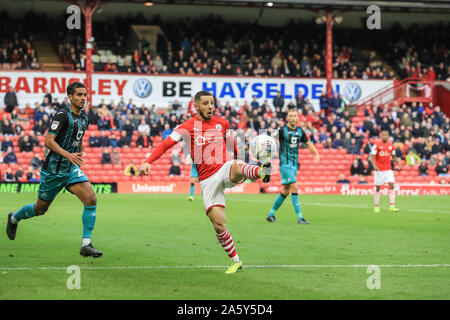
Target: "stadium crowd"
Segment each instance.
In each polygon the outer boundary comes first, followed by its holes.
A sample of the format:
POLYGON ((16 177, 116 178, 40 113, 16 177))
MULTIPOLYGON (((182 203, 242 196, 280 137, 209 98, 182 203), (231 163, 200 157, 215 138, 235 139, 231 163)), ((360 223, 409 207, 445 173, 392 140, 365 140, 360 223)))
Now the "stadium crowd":
POLYGON ((0 66, 6 69, 11 69, 20 70, 27 69, 36 70, 41 69, 37 59, 37 54, 35 49, 32 44, 33 42, 33 36, 29 29, 29 25, 20 22, 19 20, 11 18, 6 11, 1 11, 0 14, 0 66))
MULTIPOLYGON (((359 121, 352 119, 355 115, 350 106, 344 104, 338 94, 329 100, 324 94, 320 100, 320 112, 316 112, 310 102, 299 95, 295 101, 285 101, 279 92, 271 101, 254 99, 243 104, 217 100, 215 114, 226 118, 229 122, 239 148, 248 148, 249 140, 262 130, 276 137, 277 129, 286 124, 284 120, 289 109, 296 109, 299 113, 299 123, 314 144, 321 144, 328 149, 344 149, 349 154, 353 154, 355 160, 350 168, 351 175, 370 175, 373 169, 366 158, 381 130, 388 130, 395 146, 395 155, 406 161, 406 165, 421 165, 417 174, 428 175, 428 166, 432 166, 439 176, 447 177, 450 160, 450 118, 430 102, 426 107, 420 103, 405 104, 391 108, 375 106, 364 111, 363 120, 359 121)), ((92 108, 85 108, 91 125, 96 125, 100 134, 90 133, 88 140, 88 147, 104 148, 101 163, 120 164, 120 149, 133 146, 145 148, 152 147, 155 137, 167 138, 174 128, 191 117, 193 100, 184 105, 176 100, 166 109, 157 110, 155 105, 149 106, 136 106, 131 99, 127 102, 122 98, 118 101, 102 102, 92 108)), ((40 145, 37 137, 44 135, 49 126, 52 115, 59 109, 67 105, 67 100, 60 103, 47 93, 41 103, 36 103, 35 108, 31 108, 29 104, 23 107, 16 107, 10 113, 4 108, 0 109, 0 138, 1 142, 0 163, 18 163, 11 136, 18 135, 17 144, 21 152, 29 152, 40 145)), ((43 161, 38 155, 32 158, 30 165, 37 169, 43 161)), ((183 157, 177 158, 175 153, 181 151, 176 149, 171 160, 178 165, 184 161, 183 157)), ((173 168, 173 174, 177 174, 178 168, 173 168)))
MULTIPOLYGON (((93 21, 95 39, 94 54, 98 54, 100 49, 109 49, 117 56, 131 55, 131 62, 126 61, 122 64, 109 62, 95 64, 96 71, 154 74, 173 74, 228 75, 270 77, 324 77, 325 43, 323 26, 311 22, 291 21, 282 27, 265 27, 256 23, 228 22, 217 16, 198 19, 185 18, 172 22, 165 22, 157 15, 150 19, 141 14, 134 16, 121 16, 103 21, 93 21), (133 24, 160 26, 164 34, 159 36, 155 49, 143 40, 136 46, 131 37, 133 24), (215 24, 214 30, 208 27, 215 24)), ((334 28, 333 78, 389 79, 410 77, 419 79, 446 80, 450 78, 450 70, 446 34, 447 24, 421 25, 414 24, 406 28, 396 24, 389 29, 389 39, 378 33, 369 33, 354 29, 334 28), (351 46, 347 39, 353 39, 351 46)), ((4 22, 0 28, 0 66, 7 69, 40 69, 33 43, 33 34, 46 33, 59 53, 62 61, 73 65, 74 70, 81 71, 85 69, 86 60, 83 30, 70 30, 54 27, 65 22, 66 16, 48 21, 45 14, 28 13, 24 19, 28 23, 10 17, 4 10, 0 15, 0 20, 4 22), (49 22, 45 24, 38 23, 44 19, 49 22), (20 27, 12 29, 13 24, 20 27)))

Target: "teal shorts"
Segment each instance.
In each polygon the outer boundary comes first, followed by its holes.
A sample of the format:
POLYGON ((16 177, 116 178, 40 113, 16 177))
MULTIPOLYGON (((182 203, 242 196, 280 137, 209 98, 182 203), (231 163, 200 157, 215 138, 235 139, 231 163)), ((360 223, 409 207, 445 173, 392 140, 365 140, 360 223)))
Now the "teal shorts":
POLYGON ((39 187, 38 196, 41 200, 48 201, 52 201, 56 196, 64 187, 68 190, 69 187, 75 184, 89 181, 88 179, 79 167, 74 166, 69 174, 56 174, 50 173, 44 170, 41 170, 40 177, 40 182, 39 187))
POLYGON ((288 165, 280 165, 281 184, 283 185, 290 184, 296 182, 296 177, 298 169, 298 166, 288 165))
POLYGON ((198 172, 196 168, 196 165, 194 164, 193 163, 190 175, 191 178, 197 178, 199 177, 198 172))

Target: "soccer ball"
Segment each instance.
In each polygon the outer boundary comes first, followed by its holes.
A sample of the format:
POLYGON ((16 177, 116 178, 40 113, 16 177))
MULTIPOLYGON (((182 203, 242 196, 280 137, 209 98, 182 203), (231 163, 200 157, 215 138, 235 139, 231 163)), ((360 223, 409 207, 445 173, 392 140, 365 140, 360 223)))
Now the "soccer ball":
POLYGON ((270 160, 272 156, 276 151, 277 147, 275 140, 271 137, 265 134, 260 134, 253 138, 250 143, 250 148, 249 150, 252 157, 259 161, 264 162, 270 160))

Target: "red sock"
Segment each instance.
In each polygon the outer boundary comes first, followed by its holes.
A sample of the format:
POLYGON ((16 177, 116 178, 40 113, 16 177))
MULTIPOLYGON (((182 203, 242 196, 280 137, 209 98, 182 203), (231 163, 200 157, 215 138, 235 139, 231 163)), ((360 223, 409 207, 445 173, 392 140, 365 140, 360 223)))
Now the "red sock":
POLYGON ((216 236, 219 241, 219 242, 224 249, 228 256, 237 262, 239 261, 239 257, 235 248, 234 242, 232 237, 228 230, 226 230, 218 235, 216 232, 216 236))
POLYGON ((255 180, 259 178, 259 173, 258 175, 259 169, 260 167, 255 165, 251 165, 247 163, 246 162, 242 168, 242 174, 247 178, 251 178, 249 179, 255 180))

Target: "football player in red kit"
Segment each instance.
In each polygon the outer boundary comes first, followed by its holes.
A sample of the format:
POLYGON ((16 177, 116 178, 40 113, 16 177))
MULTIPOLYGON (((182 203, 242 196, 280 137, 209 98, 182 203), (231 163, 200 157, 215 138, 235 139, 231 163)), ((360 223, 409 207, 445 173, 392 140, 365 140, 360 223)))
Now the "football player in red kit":
POLYGON ((147 175, 150 170, 150 164, 163 155, 170 147, 183 140, 190 146, 190 153, 198 172, 205 211, 211 221, 216 232, 216 237, 232 261, 226 273, 230 274, 235 273, 242 268, 242 262, 236 250, 233 239, 226 226, 225 213, 225 199, 224 190, 243 182, 248 178, 255 180, 260 178, 265 182, 269 182, 272 167, 270 162, 264 162, 261 166, 251 165, 239 160, 226 161, 227 147, 233 151, 235 160, 237 156, 237 149, 230 131, 230 126, 227 120, 213 115, 215 107, 213 94, 206 91, 199 91, 194 98, 194 106, 197 111, 196 115, 175 129, 152 153, 140 167, 140 174, 147 175))
POLYGON ((395 179, 391 163, 391 157, 398 165, 399 170, 401 167, 400 159, 397 158, 394 153, 395 149, 394 145, 389 140, 389 133, 386 129, 381 132, 381 141, 376 142, 371 151, 369 158, 374 168, 374 183, 376 187, 376 191, 374 196, 375 212, 380 212, 379 204, 380 198, 380 190, 382 185, 388 182, 389 188, 390 207, 389 212, 397 212, 400 210, 395 207, 395 191, 394 189, 395 179))

